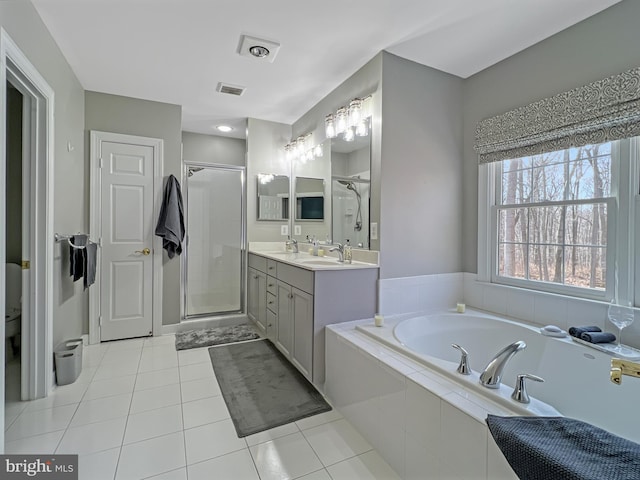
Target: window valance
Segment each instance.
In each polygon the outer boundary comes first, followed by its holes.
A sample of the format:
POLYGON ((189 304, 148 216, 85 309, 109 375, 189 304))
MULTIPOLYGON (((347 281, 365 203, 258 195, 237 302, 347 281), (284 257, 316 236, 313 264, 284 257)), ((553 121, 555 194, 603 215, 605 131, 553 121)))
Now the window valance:
POLYGON ((478 154, 480 164, 544 153, 574 147, 605 142, 640 135, 640 67, 626 72, 565 92, 481 121, 477 124, 475 149, 478 154))

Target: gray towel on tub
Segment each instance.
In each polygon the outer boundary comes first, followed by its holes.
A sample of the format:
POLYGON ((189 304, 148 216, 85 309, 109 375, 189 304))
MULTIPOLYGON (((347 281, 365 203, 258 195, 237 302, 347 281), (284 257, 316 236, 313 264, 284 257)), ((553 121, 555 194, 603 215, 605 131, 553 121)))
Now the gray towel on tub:
POLYGON ((504 417, 488 415, 486 421, 493 438, 517 476, 522 480, 623 480, 640 479, 640 445, 582 421, 564 417, 504 417))
POLYGON ((165 186, 162 205, 155 231, 155 234, 163 238, 163 248, 167 250, 168 257, 173 258, 177 252, 179 256, 182 251, 182 242, 184 238, 185 230, 183 208, 183 203, 180 186, 175 176, 170 175, 165 186))

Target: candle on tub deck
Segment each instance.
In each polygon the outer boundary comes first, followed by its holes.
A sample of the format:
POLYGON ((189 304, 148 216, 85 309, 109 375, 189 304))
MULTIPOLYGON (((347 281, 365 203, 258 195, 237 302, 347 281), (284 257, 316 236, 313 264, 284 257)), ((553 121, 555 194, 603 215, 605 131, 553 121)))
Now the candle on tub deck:
POLYGON ((377 314, 374 316, 374 320, 375 326, 380 327, 382 327, 384 323, 384 319, 383 315, 379 314, 377 314))
POLYGON ((459 313, 464 313, 465 311, 466 305, 463 303, 457 303, 456 307, 456 311, 459 313))

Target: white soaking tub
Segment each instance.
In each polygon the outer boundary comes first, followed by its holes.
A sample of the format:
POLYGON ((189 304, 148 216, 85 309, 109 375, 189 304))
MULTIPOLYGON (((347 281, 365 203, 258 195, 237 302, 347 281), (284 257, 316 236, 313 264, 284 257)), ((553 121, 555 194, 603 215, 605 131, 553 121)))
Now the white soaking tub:
POLYGON ((640 417, 636 412, 640 399, 640 380, 625 376, 621 386, 613 384, 609 378, 611 355, 574 343, 569 337, 562 339, 543 336, 538 327, 520 323, 481 312, 469 310, 463 314, 446 312, 412 317, 382 328, 362 324, 357 329, 420 362, 429 368, 518 413, 529 415, 552 415, 557 413, 582 420, 605 429, 615 434, 640 443, 640 417), (519 340, 525 341, 528 347, 514 355, 504 370, 502 386, 498 391, 479 385, 479 375, 495 354, 505 346, 519 340), (530 373, 544 378, 545 383, 527 382, 528 393, 534 398, 529 406, 520 404, 510 398, 517 374, 530 373), (450 346, 454 342, 469 351, 469 361, 473 372, 471 376, 459 375, 456 370, 461 354, 450 346))

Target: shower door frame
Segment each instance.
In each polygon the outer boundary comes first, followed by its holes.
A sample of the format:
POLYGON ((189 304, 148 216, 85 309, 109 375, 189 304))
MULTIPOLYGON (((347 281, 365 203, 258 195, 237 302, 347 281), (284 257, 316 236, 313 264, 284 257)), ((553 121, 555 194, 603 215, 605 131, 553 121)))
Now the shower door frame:
POLYGON ((233 165, 188 161, 184 161, 182 177, 184 207, 185 229, 184 255, 181 255, 181 279, 180 283, 181 295, 180 317, 181 323, 201 320, 222 318, 226 316, 235 316, 246 313, 246 307, 247 235, 246 208, 246 167, 233 165), (187 315, 187 293, 189 238, 188 218, 189 204, 188 172, 190 167, 207 169, 240 172, 241 176, 241 193, 240 197, 241 207, 241 261, 240 266, 241 270, 240 283, 240 309, 228 311, 187 315))

